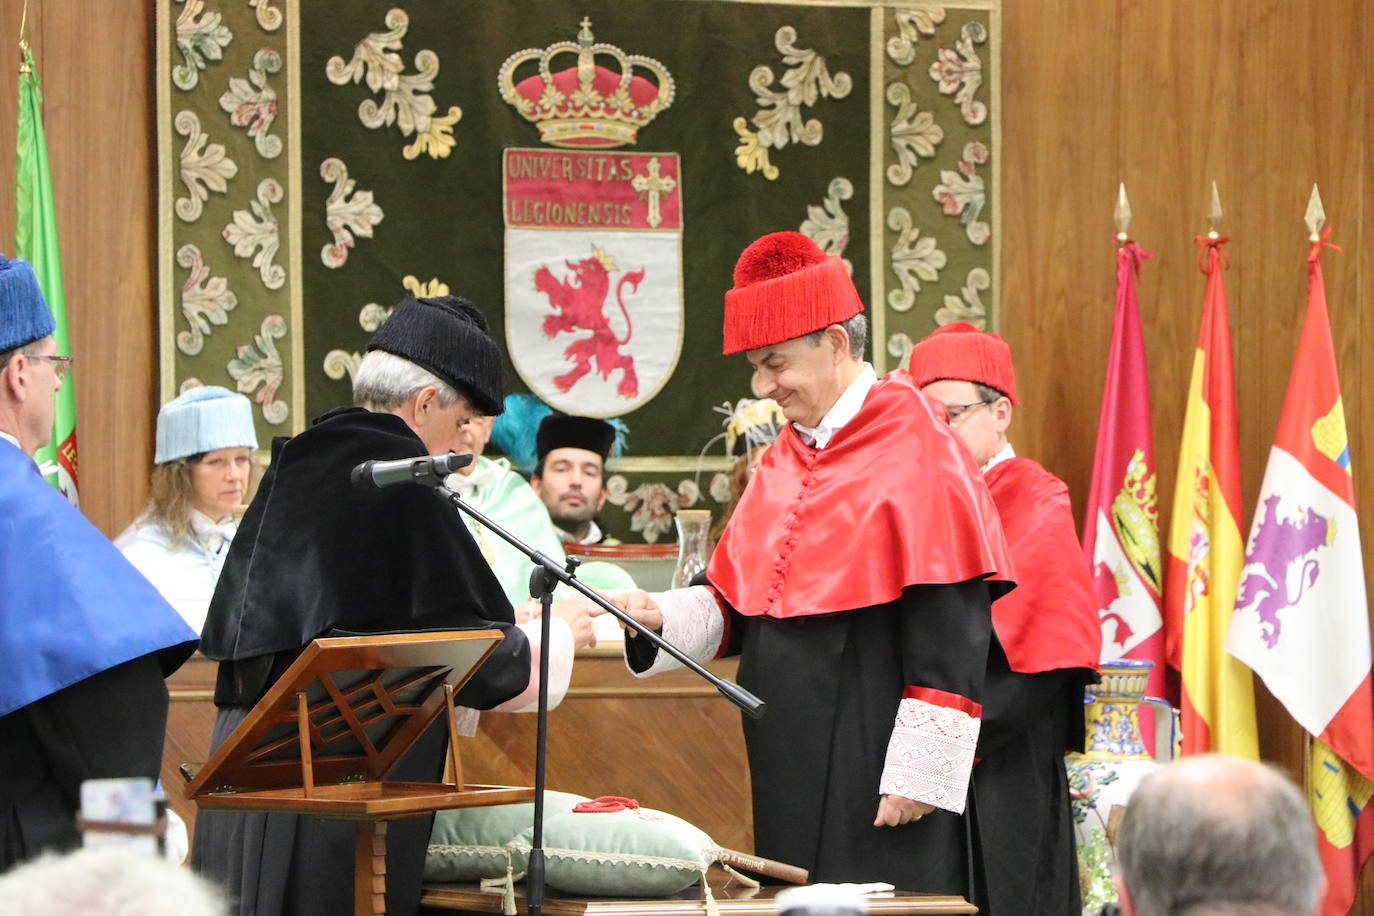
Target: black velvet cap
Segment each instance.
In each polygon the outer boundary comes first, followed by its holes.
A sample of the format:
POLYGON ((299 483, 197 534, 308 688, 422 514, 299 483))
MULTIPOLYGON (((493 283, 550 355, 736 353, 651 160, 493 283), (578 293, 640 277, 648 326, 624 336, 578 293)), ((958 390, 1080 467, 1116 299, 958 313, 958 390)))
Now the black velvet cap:
POLYGON ((495 416, 503 412, 501 352, 490 336, 485 316, 469 301, 457 295, 428 298, 407 298, 401 301, 367 344, 367 351, 380 350, 401 357, 432 372, 452 384, 471 401, 475 409, 486 415, 495 416))
POLYGON ((541 422, 536 435, 536 446, 537 460, 541 465, 546 455, 554 449, 567 447, 583 449, 599 454, 604 462, 612 449, 616 434, 615 428, 604 420, 558 414, 550 414, 541 422))

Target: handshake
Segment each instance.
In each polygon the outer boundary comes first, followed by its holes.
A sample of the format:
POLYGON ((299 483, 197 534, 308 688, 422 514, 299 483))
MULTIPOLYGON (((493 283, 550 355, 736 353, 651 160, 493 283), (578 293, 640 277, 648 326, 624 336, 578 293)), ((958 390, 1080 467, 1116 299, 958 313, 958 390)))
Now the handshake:
MULTIPOLYGON (((592 620, 606 613, 604 609, 579 594, 574 593, 559 598, 552 607, 554 617, 563 619, 572 630, 575 648, 591 647, 597 644, 592 620)), ((652 630, 659 631, 662 627, 662 616, 659 608, 647 591, 640 589, 604 592, 605 597, 637 621, 652 630)), ((542 610, 539 602, 532 597, 515 608, 516 623, 523 623, 540 618, 542 610)), ((632 629, 628 634, 632 637, 637 635, 632 629)))

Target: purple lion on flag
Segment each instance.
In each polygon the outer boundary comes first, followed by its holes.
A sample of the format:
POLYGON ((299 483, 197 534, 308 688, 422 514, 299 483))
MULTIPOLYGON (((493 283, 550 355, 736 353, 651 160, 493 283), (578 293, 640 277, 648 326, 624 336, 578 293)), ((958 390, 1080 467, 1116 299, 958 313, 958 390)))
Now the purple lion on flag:
POLYGON ((1320 564, 1317 558, 1307 556, 1331 543, 1335 534, 1334 522, 1310 509, 1300 510, 1297 519, 1278 519, 1277 508, 1280 498, 1276 493, 1264 501, 1265 511, 1246 558, 1247 573, 1243 577, 1236 605, 1236 612, 1248 609, 1253 605, 1259 616, 1262 640, 1271 650, 1277 643, 1281 628, 1279 612, 1298 603, 1307 589, 1314 585, 1320 575, 1320 564), (1289 594, 1290 567, 1302 560, 1295 594, 1289 594))

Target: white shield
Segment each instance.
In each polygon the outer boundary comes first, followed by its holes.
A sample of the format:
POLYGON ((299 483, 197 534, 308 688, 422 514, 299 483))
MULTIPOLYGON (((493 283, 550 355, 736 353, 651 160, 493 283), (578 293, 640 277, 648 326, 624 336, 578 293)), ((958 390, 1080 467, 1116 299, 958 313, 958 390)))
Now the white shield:
POLYGON ((531 391, 559 411, 590 417, 614 417, 633 411, 654 397, 672 374, 680 354, 683 332, 680 198, 676 155, 668 154, 605 154, 534 150, 506 150, 506 333, 512 362, 531 391))

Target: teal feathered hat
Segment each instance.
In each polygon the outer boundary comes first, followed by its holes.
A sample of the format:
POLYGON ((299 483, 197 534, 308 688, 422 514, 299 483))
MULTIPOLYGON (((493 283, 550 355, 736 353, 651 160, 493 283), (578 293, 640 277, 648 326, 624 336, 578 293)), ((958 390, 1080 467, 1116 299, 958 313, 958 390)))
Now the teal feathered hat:
POLYGON ((516 469, 526 475, 534 473, 542 456, 554 447, 573 446, 594 451, 606 458, 617 458, 626 451, 629 428, 619 418, 604 420, 569 416, 555 413, 548 405, 533 394, 512 394, 504 399, 505 410, 495 421, 490 441, 508 457, 516 469), (573 439, 564 442, 560 430, 572 435, 573 439))

